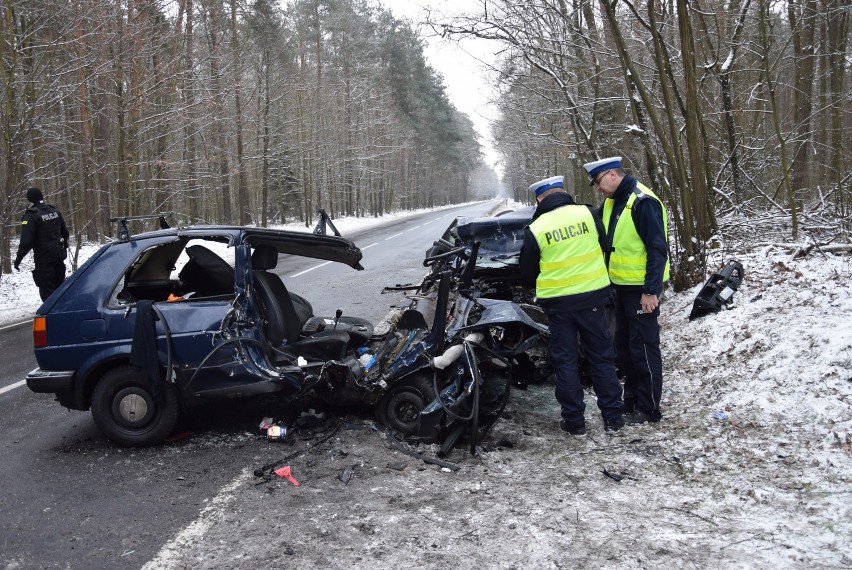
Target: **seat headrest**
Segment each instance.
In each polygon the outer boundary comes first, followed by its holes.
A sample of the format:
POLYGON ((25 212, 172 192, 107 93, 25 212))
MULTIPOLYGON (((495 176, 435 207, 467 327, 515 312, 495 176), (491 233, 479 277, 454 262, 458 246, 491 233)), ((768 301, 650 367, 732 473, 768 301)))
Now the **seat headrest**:
POLYGON ((272 246, 270 245, 259 245, 255 247, 251 257, 252 261, 253 270, 268 270, 273 269, 277 266, 279 252, 272 246))

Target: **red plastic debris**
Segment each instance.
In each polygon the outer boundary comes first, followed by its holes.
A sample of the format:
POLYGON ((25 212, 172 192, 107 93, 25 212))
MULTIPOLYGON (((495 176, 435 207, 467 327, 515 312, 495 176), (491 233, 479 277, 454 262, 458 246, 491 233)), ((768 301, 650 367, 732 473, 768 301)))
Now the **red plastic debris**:
POLYGON ((280 476, 288 479, 293 485, 298 486, 299 482, 293 477, 290 465, 277 468, 273 471, 280 476))

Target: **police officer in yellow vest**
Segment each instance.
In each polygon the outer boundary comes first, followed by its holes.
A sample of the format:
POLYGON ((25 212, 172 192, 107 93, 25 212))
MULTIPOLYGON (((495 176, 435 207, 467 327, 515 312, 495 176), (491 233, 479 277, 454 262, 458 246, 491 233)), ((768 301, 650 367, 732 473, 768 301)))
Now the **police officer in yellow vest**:
POLYGON ((619 366, 625 375, 624 382, 625 421, 630 425, 661 420, 660 403, 662 388, 662 363, 660 346, 659 305, 664 283, 669 277, 667 226, 667 211, 660 199, 647 187, 625 172, 622 167, 622 158, 617 156, 591 162, 584 165, 592 184, 605 198, 600 211, 606 234, 605 249, 609 274, 616 296, 616 345, 619 366))
POLYGON ((555 370, 555 396, 561 407, 560 429, 574 435, 585 434, 584 397, 579 371, 578 335, 587 356, 598 406, 601 412, 605 431, 616 431, 624 425, 622 391, 615 369, 615 351, 603 305, 609 300, 610 286, 601 245, 604 234, 602 225, 589 206, 575 204, 571 196, 565 192, 563 176, 555 176, 529 186, 538 203, 531 224, 526 228, 520 258, 520 272, 527 282, 535 283, 538 302, 548 315, 550 356, 555 370))

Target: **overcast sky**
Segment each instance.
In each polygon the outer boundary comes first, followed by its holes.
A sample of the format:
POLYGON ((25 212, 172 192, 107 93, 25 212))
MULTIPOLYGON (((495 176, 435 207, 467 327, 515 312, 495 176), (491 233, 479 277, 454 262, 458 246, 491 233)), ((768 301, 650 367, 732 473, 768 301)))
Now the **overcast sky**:
POLYGON ((491 87, 493 80, 487 70, 487 64, 495 62, 494 51, 499 48, 493 43, 483 40, 466 40, 459 44, 428 36, 430 31, 417 25, 424 17, 424 8, 428 8, 435 13, 450 14, 476 9, 478 5, 477 0, 378 0, 398 17, 411 20, 416 29, 420 29, 427 42, 426 55, 431 66, 443 75, 449 98, 456 108, 469 116, 479 134, 486 162, 502 174, 491 140, 490 122, 495 116, 494 108, 488 103, 492 93, 491 87))

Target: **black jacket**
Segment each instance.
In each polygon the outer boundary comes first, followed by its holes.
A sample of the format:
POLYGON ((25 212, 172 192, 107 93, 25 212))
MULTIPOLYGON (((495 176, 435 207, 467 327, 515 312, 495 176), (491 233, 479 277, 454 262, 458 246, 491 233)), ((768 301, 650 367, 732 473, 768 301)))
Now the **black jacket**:
POLYGON ((15 263, 19 263, 31 249, 34 253, 35 264, 60 262, 66 258, 69 233, 62 216, 55 207, 43 202, 31 205, 25 212, 22 221, 22 231, 15 263))
MULTIPOLYGON (((647 252, 646 272, 644 285, 613 285, 617 288, 634 289, 650 294, 661 295, 663 287, 663 278, 665 265, 668 258, 668 246, 663 221, 662 209, 659 202, 650 197, 635 201, 632 210, 634 224, 647 252)), ((605 238, 604 251, 610 252, 616 222, 623 211, 629 197, 634 191, 638 181, 630 175, 625 175, 613 196, 614 203, 609 224, 610 233, 605 238)), ((603 206, 597 212, 602 215, 603 206)), ((609 258, 607 254, 607 263, 609 258)))
MULTIPOLYGON (((546 311, 571 311, 585 309, 603 304, 609 300, 609 286, 600 290, 577 294, 537 300, 546 311)), ((540 272, 540 249, 537 241, 528 226, 524 231, 524 242, 520 253, 519 268, 522 279, 527 284, 534 285, 540 272)), ((532 217, 532 222, 536 220, 539 216, 564 206, 575 204, 573 198, 565 192, 557 192, 546 197, 538 205, 532 217)), ((603 245, 605 237, 603 225, 598 214, 591 206, 587 206, 592 212, 599 238, 599 242, 603 245)))

